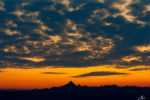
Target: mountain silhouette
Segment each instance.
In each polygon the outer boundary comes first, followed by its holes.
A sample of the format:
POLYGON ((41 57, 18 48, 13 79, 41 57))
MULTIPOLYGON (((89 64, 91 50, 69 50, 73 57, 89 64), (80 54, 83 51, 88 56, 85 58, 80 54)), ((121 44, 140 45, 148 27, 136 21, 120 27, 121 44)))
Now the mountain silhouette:
POLYGON ((130 86, 120 87, 115 85, 111 85, 96 87, 92 87, 76 85, 74 82, 71 81, 66 84, 62 86, 58 87, 54 87, 49 89, 43 89, 25 90, 18 90, 14 91, 4 90, 0 90, 0 100, 138 100, 141 96, 144 97, 144 100, 150 100, 150 88, 148 87, 142 87, 130 86))
POLYGON ((60 87, 67 88, 76 88, 77 87, 71 80, 70 82, 63 86, 60 87))

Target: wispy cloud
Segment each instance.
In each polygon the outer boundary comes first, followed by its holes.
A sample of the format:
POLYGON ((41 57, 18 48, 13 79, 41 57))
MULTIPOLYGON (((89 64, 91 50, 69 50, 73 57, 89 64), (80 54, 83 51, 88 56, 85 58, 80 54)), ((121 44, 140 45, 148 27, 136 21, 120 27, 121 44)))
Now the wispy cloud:
POLYGON ((150 68, 148 67, 146 68, 136 68, 129 70, 132 71, 143 71, 148 70, 149 72, 150 68))
POLYGON ((5 71, 0 70, 0 74, 1 73, 5 71))
POLYGON ((43 72, 40 74, 66 74, 68 73, 64 73, 56 72, 43 72))
POLYGON ((125 75, 129 73, 125 73, 115 72, 104 71, 98 72, 99 71, 95 72, 92 72, 88 73, 75 76, 73 76, 71 77, 78 78, 86 77, 93 76, 104 76, 117 75, 125 75))

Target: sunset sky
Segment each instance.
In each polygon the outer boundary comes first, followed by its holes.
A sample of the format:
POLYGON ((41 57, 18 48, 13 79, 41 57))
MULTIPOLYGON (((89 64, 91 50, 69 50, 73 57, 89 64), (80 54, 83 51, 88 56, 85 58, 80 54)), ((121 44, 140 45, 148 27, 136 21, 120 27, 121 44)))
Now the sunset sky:
POLYGON ((144 87, 146 86, 150 87, 150 0, 0 0, 0 89, 22 89, 49 88, 63 85, 71 81, 78 85, 95 86, 111 85, 126 86, 140 86, 144 87))

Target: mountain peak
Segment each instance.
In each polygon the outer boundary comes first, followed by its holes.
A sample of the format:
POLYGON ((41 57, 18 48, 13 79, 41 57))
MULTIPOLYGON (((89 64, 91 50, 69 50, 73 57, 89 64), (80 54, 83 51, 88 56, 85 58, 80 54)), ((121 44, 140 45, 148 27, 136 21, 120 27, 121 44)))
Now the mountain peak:
POLYGON ((76 86, 71 80, 70 82, 63 86, 63 87, 72 88, 76 87, 76 86))
POLYGON ((74 84, 73 81, 71 81, 67 84, 74 84))

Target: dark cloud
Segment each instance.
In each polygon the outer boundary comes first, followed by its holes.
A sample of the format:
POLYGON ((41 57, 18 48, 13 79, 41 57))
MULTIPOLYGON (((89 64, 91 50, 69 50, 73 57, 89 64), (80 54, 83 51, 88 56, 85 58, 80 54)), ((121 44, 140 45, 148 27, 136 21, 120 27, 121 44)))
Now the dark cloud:
POLYGON ((149 67, 145 68, 136 68, 129 70, 132 71, 147 71, 145 70, 149 71, 150 69, 149 67))
POLYGON ((116 66, 113 68, 122 69, 127 69, 135 66, 116 66))
POLYGON ((64 73, 54 72, 43 72, 40 74, 66 74, 68 73, 64 73))
POLYGON ((93 76, 103 76, 116 75, 125 75, 129 73, 125 73, 115 72, 104 71, 100 71, 102 72, 92 72, 88 73, 75 76, 73 76, 71 77, 78 78, 86 77, 93 76))
POLYGON ((0 74, 2 73, 9 72, 7 71, 0 70, 0 74))
POLYGON ((150 45, 150 23, 149 19, 150 11, 148 7, 150 3, 150 0, 142 0, 131 2, 124 0, 103 0, 104 2, 97 0, 34 0, 14 0, 8 0, 0 2, 0 41, 0 68, 13 67, 29 68, 36 67, 44 67, 49 66, 56 67, 84 67, 100 65, 110 65, 127 66, 129 67, 137 65, 144 65, 149 66, 150 55, 148 51, 147 45, 150 45), (140 51, 135 47, 143 47, 146 52, 140 51), (136 57, 140 57, 140 59, 135 59, 136 57), (121 9, 120 6, 124 6, 121 9), (123 59, 127 57, 124 61, 123 59), (133 58, 133 60, 129 60, 133 58))

